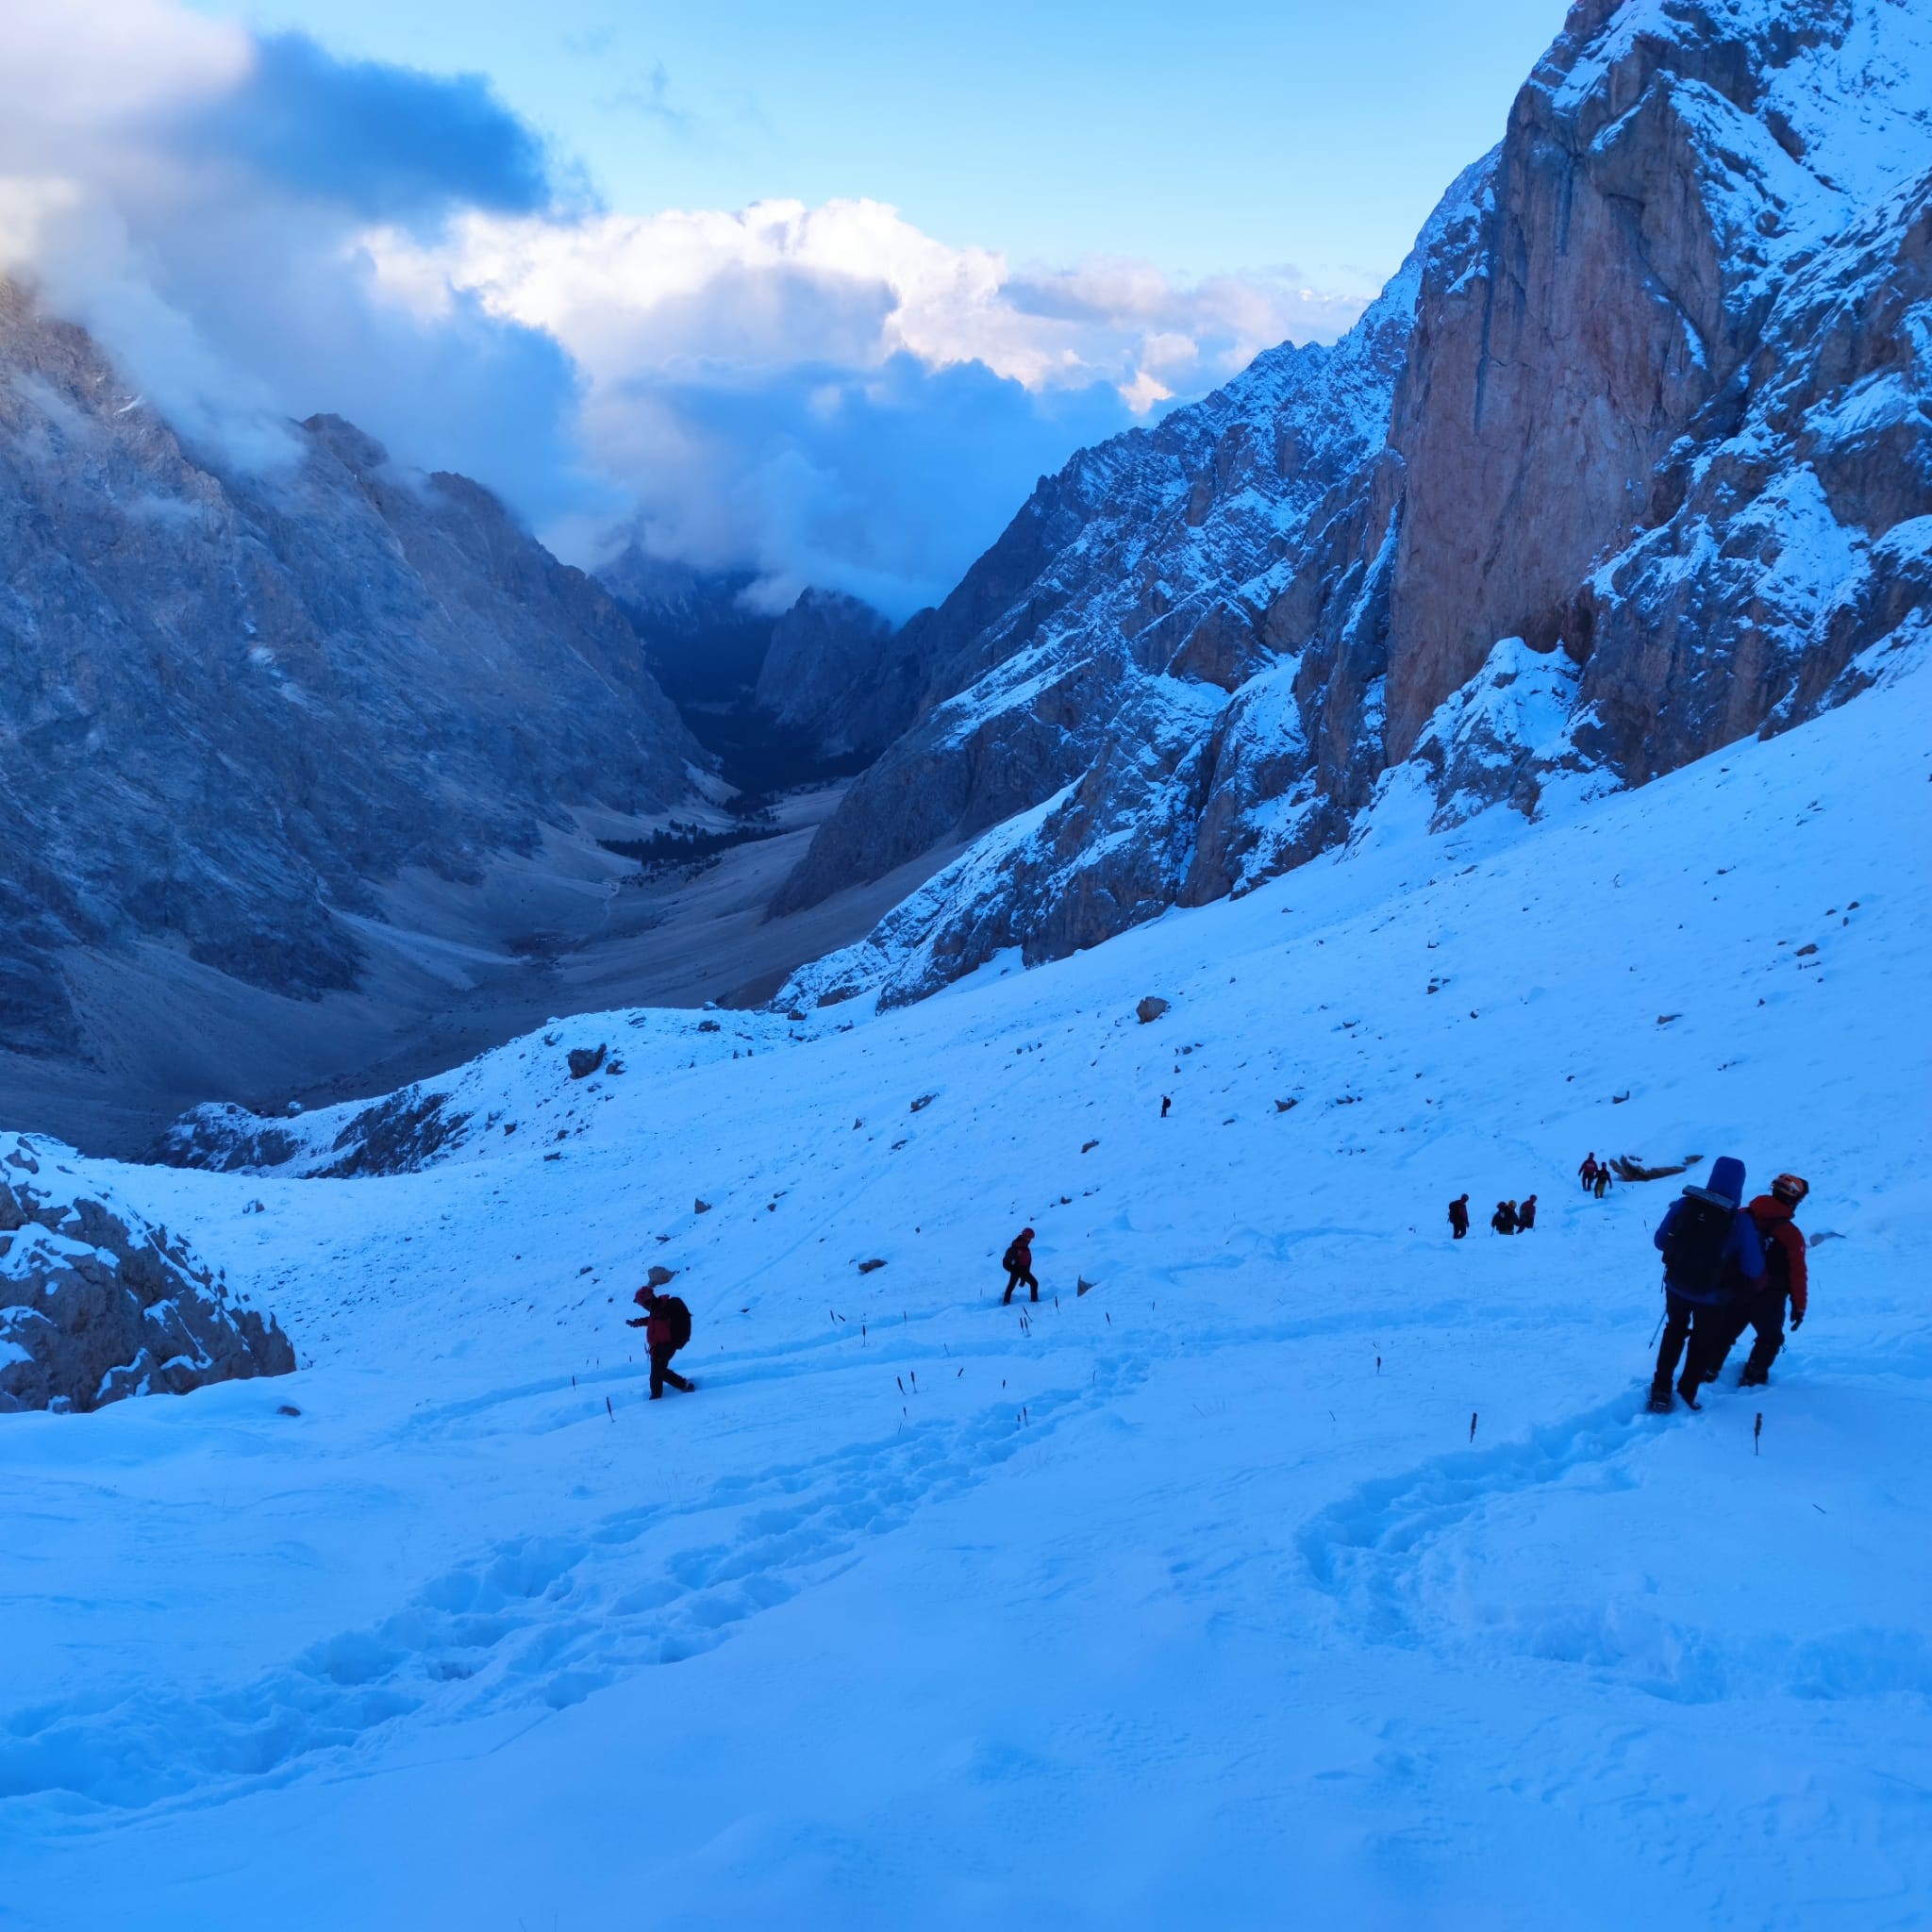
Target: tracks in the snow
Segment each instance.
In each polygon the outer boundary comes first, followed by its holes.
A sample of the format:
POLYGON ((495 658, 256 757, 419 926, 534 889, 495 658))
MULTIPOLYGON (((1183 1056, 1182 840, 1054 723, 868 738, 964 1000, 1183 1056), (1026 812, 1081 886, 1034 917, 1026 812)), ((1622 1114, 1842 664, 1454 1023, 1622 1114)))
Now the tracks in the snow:
POLYGON ((1494 1505, 1529 1490, 1558 1485, 1583 1469, 1598 1473, 1646 1435, 1641 1400, 1630 1394, 1493 1447, 1432 1457, 1401 1475, 1367 1482, 1308 1521, 1298 1536, 1298 1547, 1316 1583, 1340 1602, 1365 1634, 1388 1641, 1420 1641, 1423 1615, 1413 1583, 1419 1559, 1428 1547, 1463 1529, 1476 1515, 1494 1505))
POLYGON ((1142 1373, 1138 1357, 1092 1365, 1082 1358, 1085 1385, 1032 1395, 1024 1431, 1007 1404, 840 1449, 815 1461, 719 1479, 695 1499, 615 1512, 577 1533, 511 1538, 436 1577, 409 1603, 374 1626, 341 1634, 242 1686, 201 1694, 140 1690, 118 1699, 108 1693, 0 1717, 0 1805, 42 1799, 83 1813, 216 1801, 263 1781, 281 1782, 349 1755, 402 1722, 448 1723, 507 1711, 563 1708, 628 1673, 692 1657, 722 1642, 736 1626, 854 1562, 865 1543, 989 1476, 1019 1451, 1109 1400, 1142 1373))
MULTIPOLYGON (((1547 1555, 1540 1573, 1510 1565, 1509 1541, 1523 1526, 1511 1507, 1536 1495, 1540 1510, 1563 1488, 1598 1494, 1639 1488, 1644 1452, 1658 1450, 1688 1419, 1661 1424, 1644 1414, 1641 1389, 1496 1446, 1433 1457, 1399 1476, 1364 1483, 1303 1524, 1296 1545, 1307 1574, 1330 1599, 1350 1633, 1378 1641, 1507 1667, 1527 1660, 1575 1668, 1674 1703, 1693 1704, 1778 1692, 1810 1701, 1896 1695, 1932 1699, 1932 1645, 1920 1629, 1874 1624, 1862 1615, 1826 1625, 1789 1630, 1761 1623, 1750 1630, 1687 1617, 1667 1592, 1618 1592, 1600 1570, 1581 1584, 1547 1555), (1487 1603, 1472 1592, 1471 1570, 1500 1555, 1506 1567, 1487 1603)), ((1586 1512, 1571 1524, 1584 1557, 1595 1517, 1586 1512)), ((1681 1553, 1696 1569, 1696 1549, 1681 1553)), ((1726 1601, 1721 1591, 1704 1607, 1726 1601)))

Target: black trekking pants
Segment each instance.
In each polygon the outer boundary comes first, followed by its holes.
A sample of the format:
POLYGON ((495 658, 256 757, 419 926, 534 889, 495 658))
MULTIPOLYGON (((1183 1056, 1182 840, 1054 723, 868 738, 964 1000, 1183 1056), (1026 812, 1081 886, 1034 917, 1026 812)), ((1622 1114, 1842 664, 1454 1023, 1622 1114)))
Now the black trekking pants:
POLYGON ((680 1391, 689 1391, 692 1386, 686 1378, 670 1367, 672 1357, 675 1351, 673 1347, 653 1348, 650 1355, 650 1395, 653 1400, 661 1397, 666 1381, 680 1391))
POLYGON ((1667 1309, 1653 1382, 1654 1392, 1664 1393, 1671 1389, 1681 1356, 1685 1358, 1683 1378, 1696 1384, 1711 1378, 1736 1331, 1725 1332, 1730 1307, 1697 1303, 1666 1290, 1667 1309))
POLYGON ((1023 1281, 1030 1290, 1030 1300, 1037 1303, 1039 1296, 1039 1284, 1029 1270, 1022 1269, 1009 1270, 1008 1279, 1003 1298, 1003 1305, 1010 1303, 1015 1287, 1023 1281))
POLYGON ((1782 1290, 1762 1290, 1727 1309, 1728 1320, 1714 1338, 1705 1379, 1715 1379, 1732 1347, 1747 1326, 1755 1330, 1754 1343, 1741 1373, 1744 1384, 1762 1383, 1768 1376, 1770 1367, 1784 1345, 1787 1295, 1782 1290))

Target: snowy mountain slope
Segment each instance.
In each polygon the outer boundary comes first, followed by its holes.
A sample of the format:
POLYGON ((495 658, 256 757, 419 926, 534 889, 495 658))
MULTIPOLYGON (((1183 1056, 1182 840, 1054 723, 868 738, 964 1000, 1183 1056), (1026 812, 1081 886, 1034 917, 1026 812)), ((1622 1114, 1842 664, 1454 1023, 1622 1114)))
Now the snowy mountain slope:
POLYGON ((929 711, 855 789, 788 884, 782 903, 802 903, 961 833, 990 840, 841 963, 791 990, 916 997, 1014 944, 1031 963, 1088 945, 1165 909, 1242 891, 1344 840, 1382 772, 1413 752, 1429 719, 1512 637, 1581 666, 1567 752, 1637 783, 1760 729, 1778 729, 1849 693, 1844 667, 1883 641, 1917 636, 1932 605, 1932 25, 1905 0, 1585 0, 1519 95, 1498 151, 1451 191, 1402 277, 1335 352, 1275 350, 1219 398, 1080 457, 1046 483, 941 611, 904 633, 927 653, 929 711), (1338 411, 1333 372, 1361 370, 1338 411))
MULTIPOLYGON (((346 1182, 121 1169, 111 1182, 283 1315, 305 1363, 295 1377, 0 1427, 0 1460, 23 1526, 0 1555, 9 1667, 0 1726, 1 1924, 64 1927, 82 1894, 96 1917, 157 1927, 288 1926, 776 1924, 1270 1924, 1505 1926, 1672 1927, 1919 1926, 1932 1888, 1932 1646, 1924 1634, 1932 1352, 1921 1285, 1932 1198, 1920 1151, 1932 1003, 1932 676, 1895 661, 1858 704, 1607 798, 1553 783, 1535 824, 1504 805, 1431 831, 1436 790, 1420 764, 1391 774, 1345 854, 1029 974, 1009 958, 921 1006, 862 1019, 606 1014, 506 1048, 439 1083, 479 1124, 413 1174, 346 1182), (1673 1160, 1727 1151, 1811 1179, 1812 1314, 1761 1396, 1716 1391, 1702 1416, 1641 1415, 1666 1180, 1587 1201, 1571 1178, 1585 1148, 1673 1160), (625 1304, 654 1261, 696 1310, 695 1394, 647 1407, 625 1304), (1450 1243, 1442 1204, 1466 1187, 1476 1202, 1541 1193, 1537 1233, 1450 1243), (1001 1310, 994 1257, 1022 1222, 1037 1227, 1042 1303, 1001 1310), (617 1044, 627 1070, 572 1081, 562 1048, 617 1044)), ((1506 652, 1490 698, 1432 725, 1452 761, 1567 712, 1506 652)))

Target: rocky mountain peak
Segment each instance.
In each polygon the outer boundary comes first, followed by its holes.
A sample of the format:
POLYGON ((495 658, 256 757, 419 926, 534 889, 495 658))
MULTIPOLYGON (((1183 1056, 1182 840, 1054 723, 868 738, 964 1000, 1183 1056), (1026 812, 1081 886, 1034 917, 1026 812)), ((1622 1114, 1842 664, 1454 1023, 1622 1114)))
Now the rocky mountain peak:
POLYGON ((529 850, 584 809, 626 819, 657 813, 688 794, 701 753, 647 672, 634 634, 604 591, 545 552, 488 491, 461 477, 410 475, 362 432, 335 416, 287 425, 287 451, 265 466, 187 446, 125 385, 84 331, 47 316, 20 284, 0 283, 0 836, 10 859, 0 884, 0 1043, 12 1052, 92 1056, 121 1022, 91 1004, 92 960, 177 962, 253 988, 308 998, 358 982, 366 956, 357 920, 382 920, 382 891, 412 869, 439 881, 474 880, 492 854, 529 850))
POLYGON ((1901 0, 1586 0, 1518 93, 1501 146, 1454 186, 1385 294, 1332 351, 1283 345, 1215 395, 1078 457, 1041 487, 944 605, 904 633, 919 656, 923 712, 825 824, 779 901, 804 905, 952 840, 982 841, 855 951, 803 974, 789 992, 913 998, 1009 946, 1037 960, 1091 943, 1166 908, 1240 891, 1342 841, 1387 771, 1411 758, 1460 805, 1507 798, 1534 810, 1543 762, 1638 783, 1752 731, 1779 728, 1849 694, 1925 625, 1932 475, 1925 196, 1932 161, 1932 17, 1901 0), (1566 661, 1540 683, 1571 708, 1565 727, 1511 757, 1472 760, 1442 740, 1444 703, 1490 676, 1500 642, 1566 661))

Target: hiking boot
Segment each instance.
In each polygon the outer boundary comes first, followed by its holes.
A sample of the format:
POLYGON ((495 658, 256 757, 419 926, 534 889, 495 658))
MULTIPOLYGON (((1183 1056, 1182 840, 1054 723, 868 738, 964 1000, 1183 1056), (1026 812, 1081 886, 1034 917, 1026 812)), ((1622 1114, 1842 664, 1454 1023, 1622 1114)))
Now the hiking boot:
POLYGON ((1687 1375, 1677 1383, 1677 1392, 1689 1407, 1694 1411, 1701 1411, 1701 1406, 1697 1398, 1698 1383, 1694 1378, 1687 1375))
POLYGON ((1755 1370, 1747 1366, 1740 1372, 1737 1386, 1741 1389, 1746 1388, 1757 1388, 1767 1386, 1769 1381, 1768 1371, 1755 1370))
POLYGON ((1665 1414, 1672 1412, 1674 1406, 1672 1391, 1666 1384, 1661 1387, 1652 1387, 1646 1405, 1649 1413, 1665 1414))

